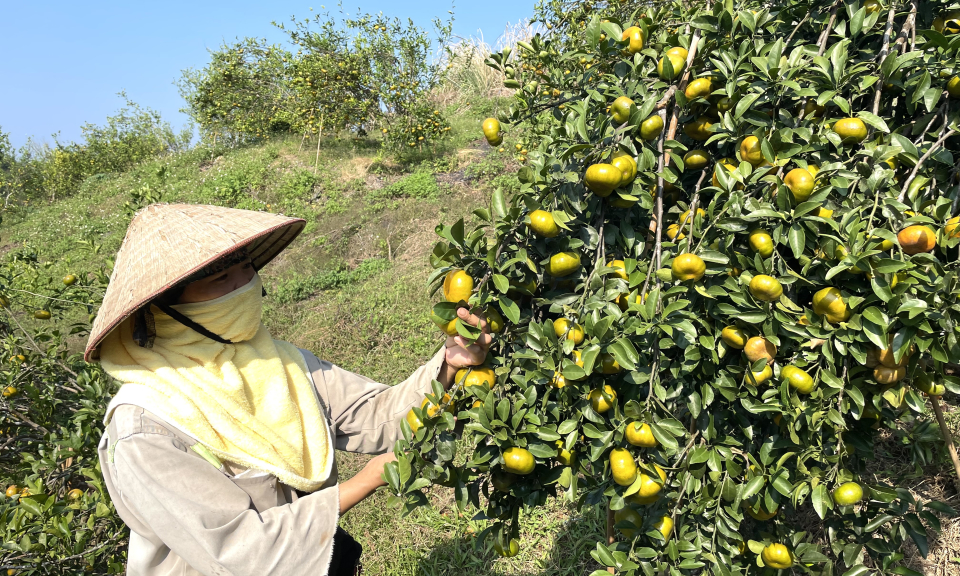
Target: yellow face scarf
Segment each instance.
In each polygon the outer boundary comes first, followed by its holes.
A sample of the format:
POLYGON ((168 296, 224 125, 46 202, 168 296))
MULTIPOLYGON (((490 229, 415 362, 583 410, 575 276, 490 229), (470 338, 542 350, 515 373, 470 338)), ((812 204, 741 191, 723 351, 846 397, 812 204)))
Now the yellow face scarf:
POLYGON ((103 342, 100 361, 106 372, 123 384, 111 407, 120 401, 146 408, 196 438, 219 458, 276 475, 281 482, 307 492, 319 489, 330 474, 334 455, 332 439, 315 395, 301 352, 291 344, 273 339, 261 323, 262 286, 258 274, 248 284, 220 298, 204 302, 178 305, 173 308, 234 344, 223 344, 207 339, 153 307, 157 336, 152 348, 141 348, 132 338, 132 321, 126 321, 103 342))

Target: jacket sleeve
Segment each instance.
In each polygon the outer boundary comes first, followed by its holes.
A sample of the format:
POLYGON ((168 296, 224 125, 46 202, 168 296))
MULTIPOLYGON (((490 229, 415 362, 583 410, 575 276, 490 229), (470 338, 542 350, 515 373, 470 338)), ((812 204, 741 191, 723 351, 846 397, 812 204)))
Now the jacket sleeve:
POLYGON ((318 393, 325 404, 337 429, 336 449, 371 454, 379 454, 391 450, 397 439, 401 436, 400 421, 414 405, 419 406, 426 394, 432 391, 431 382, 437 378, 445 358, 445 348, 441 348, 429 361, 418 369, 404 381, 394 386, 377 383, 367 378, 342 369, 326 361, 318 361, 319 368, 312 370, 318 393))
POLYGON ((117 441, 114 456, 117 478, 116 487, 125 505, 137 514, 171 550, 199 572, 206 575, 285 575, 326 574, 330 562, 339 513, 339 491, 336 486, 304 496, 291 503, 277 506, 258 512, 245 492, 210 463, 187 452, 171 437, 158 434, 140 433, 117 441))

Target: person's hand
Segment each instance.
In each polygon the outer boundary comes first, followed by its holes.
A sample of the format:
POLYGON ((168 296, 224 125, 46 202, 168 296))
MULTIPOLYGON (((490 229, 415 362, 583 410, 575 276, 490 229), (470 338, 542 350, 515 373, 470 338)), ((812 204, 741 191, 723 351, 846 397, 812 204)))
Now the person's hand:
POLYGON ((385 465, 390 462, 396 461, 396 455, 391 451, 377 456, 370 460, 365 466, 361 472, 368 477, 370 486, 374 489, 388 484, 382 479, 385 465))
POLYGON ((478 327, 482 330, 482 334, 475 342, 471 343, 460 335, 447 337, 445 359, 447 366, 454 370, 482 364, 493 341, 493 336, 490 332, 486 319, 481 315, 473 314, 466 308, 458 308, 457 313, 459 318, 468 324, 478 327))
POLYGON ((344 514, 351 508, 371 494, 378 488, 388 484, 382 479, 385 464, 396 460, 394 453, 390 452, 373 457, 358 474, 338 485, 340 506, 340 515, 344 514))

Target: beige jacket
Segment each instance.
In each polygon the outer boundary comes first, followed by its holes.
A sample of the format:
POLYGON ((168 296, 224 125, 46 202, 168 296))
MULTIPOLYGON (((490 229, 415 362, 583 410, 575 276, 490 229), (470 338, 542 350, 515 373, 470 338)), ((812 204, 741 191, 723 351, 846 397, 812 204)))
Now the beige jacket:
MULTIPOLYGON (((301 497, 291 488, 278 482, 275 476, 224 463, 218 469, 193 448, 197 441, 142 407, 126 404, 117 406, 99 444, 99 456, 104 479, 120 518, 131 528, 126 574, 133 576, 242 575, 326 575, 329 566, 339 514, 339 494, 336 465, 327 483, 318 491, 301 497)), ((389 451, 400 436, 400 421, 414 404, 418 406, 438 375, 445 357, 443 349, 399 385, 390 387, 338 368, 304 350, 304 355, 338 450, 374 454, 389 451)))

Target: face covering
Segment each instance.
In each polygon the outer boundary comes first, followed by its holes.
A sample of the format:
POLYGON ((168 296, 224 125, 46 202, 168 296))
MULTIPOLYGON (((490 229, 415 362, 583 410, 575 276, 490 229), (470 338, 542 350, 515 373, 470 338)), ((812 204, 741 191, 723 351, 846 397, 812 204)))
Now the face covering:
POLYGON ((132 321, 126 321, 103 342, 100 361, 108 374, 123 384, 108 408, 104 424, 108 424, 114 408, 121 404, 134 404, 152 412, 192 436, 222 460, 274 474, 283 483, 307 492, 319 489, 330 475, 334 453, 331 437, 300 351, 289 343, 273 340, 261 322, 262 304, 262 285, 258 274, 247 285, 212 301, 174 305, 175 310, 232 343, 224 344, 211 340, 153 307, 157 335, 152 348, 139 347, 132 338, 132 321))

